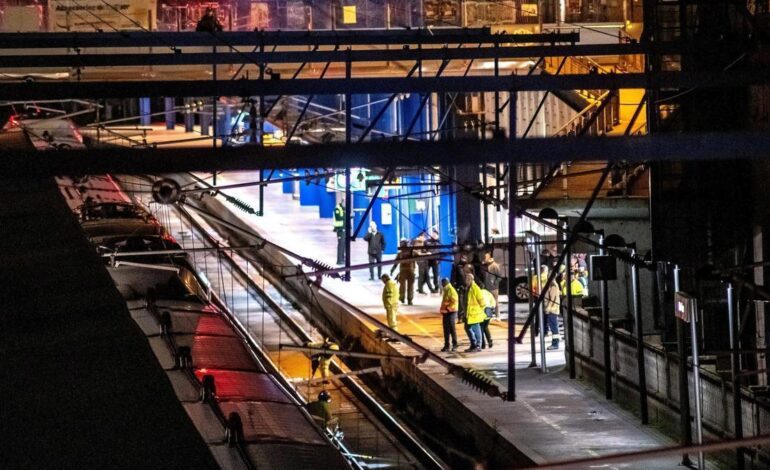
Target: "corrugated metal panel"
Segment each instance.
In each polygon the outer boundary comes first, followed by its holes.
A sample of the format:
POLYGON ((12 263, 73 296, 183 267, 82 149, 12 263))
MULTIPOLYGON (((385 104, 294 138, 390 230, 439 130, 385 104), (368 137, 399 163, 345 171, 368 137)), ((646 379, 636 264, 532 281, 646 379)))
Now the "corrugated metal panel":
POLYGON ((232 337, 204 336, 199 336, 189 337, 181 336, 176 338, 179 345, 189 345, 191 349, 193 364, 195 368, 227 369, 250 371, 257 371, 258 369, 256 364, 239 339, 232 337))
POLYGON ((242 400, 287 403, 292 403, 290 399, 286 396, 267 374, 255 372, 248 372, 224 370, 199 369, 194 372, 200 381, 204 375, 213 375, 215 379, 217 398, 222 401, 233 400, 242 400))
POLYGON ((247 446, 247 452, 251 460, 257 468, 296 469, 311 469, 328 470, 342 468, 348 468, 340 454, 332 446, 285 444, 253 444, 247 446))
POLYGON ((275 440, 308 444, 322 444, 326 441, 300 410, 293 404, 262 402, 222 402, 220 406, 225 416, 234 411, 240 415, 243 423, 245 440, 251 442, 257 440, 275 440))

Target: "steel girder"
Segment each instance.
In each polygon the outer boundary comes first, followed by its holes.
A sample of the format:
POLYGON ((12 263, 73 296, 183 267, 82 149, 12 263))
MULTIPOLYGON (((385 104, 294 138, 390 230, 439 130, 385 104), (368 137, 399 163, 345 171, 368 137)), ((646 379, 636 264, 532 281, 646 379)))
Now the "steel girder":
MULTIPOLYGON (((73 54, 62 48, 60 53, 35 54, 28 51, 18 55, 6 54, 0 58, 0 68, 100 67, 143 66, 219 65, 243 63, 267 63, 271 64, 318 63, 328 62, 337 63, 352 63, 403 61, 510 59, 529 59, 533 57, 600 56, 643 54, 649 52, 651 48, 641 44, 590 44, 586 45, 544 45, 505 47, 449 47, 393 49, 346 50, 304 50, 247 51, 229 50, 216 53, 202 50, 171 53, 159 52, 155 53, 119 50, 110 53, 86 54, 73 54)), ((655 48, 655 53, 681 53, 683 49, 675 44, 665 44, 655 48)), ((209 46, 229 48, 219 42, 209 46)), ((108 48, 99 48, 103 50, 112 51, 108 48)))
POLYGON ((378 167, 441 165, 473 165, 502 162, 544 162, 614 160, 635 161, 670 161, 732 159, 770 160, 770 134, 752 133, 710 133, 706 134, 664 134, 633 137, 570 138, 466 140, 430 142, 377 142, 348 145, 343 144, 293 145, 282 147, 194 148, 174 148, 131 150, 124 148, 36 152, 32 150, 0 150, 0 173, 7 177, 38 175, 45 176, 68 174, 135 173, 174 173, 186 171, 225 171, 313 167, 342 168, 349 166, 378 167))
POLYGON ((464 77, 452 76, 412 78, 346 78, 278 80, 208 80, 108 81, 4 83, 0 87, 0 100, 81 99, 181 96, 209 96, 300 95, 390 93, 408 92, 413 93, 454 92, 537 91, 588 89, 661 88, 677 89, 690 88, 733 88, 770 83, 770 69, 763 68, 747 71, 728 71, 712 73, 662 72, 653 76, 644 73, 583 75, 535 76, 472 76, 464 77))
POLYGON ((574 43, 579 41, 579 32, 530 34, 492 34, 490 28, 421 28, 405 30, 376 30, 296 31, 219 32, 214 34, 195 32, 160 32, 152 31, 45 33, 0 33, 0 49, 68 48, 109 47, 176 47, 221 45, 242 46, 334 46, 379 44, 384 45, 466 43, 554 43, 565 42, 574 43))

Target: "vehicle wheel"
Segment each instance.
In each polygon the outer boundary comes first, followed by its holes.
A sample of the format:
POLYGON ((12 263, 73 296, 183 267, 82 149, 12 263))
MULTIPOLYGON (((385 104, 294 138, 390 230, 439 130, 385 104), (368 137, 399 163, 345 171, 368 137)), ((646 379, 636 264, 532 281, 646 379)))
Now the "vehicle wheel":
POLYGON ((528 280, 526 276, 516 278, 515 286, 515 294, 516 302, 521 303, 528 302, 529 298, 529 285, 528 280))
POLYGON ((27 83, 31 83, 36 82, 36 78, 33 76, 28 76, 30 75, 23 77, 23 81, 27 83))

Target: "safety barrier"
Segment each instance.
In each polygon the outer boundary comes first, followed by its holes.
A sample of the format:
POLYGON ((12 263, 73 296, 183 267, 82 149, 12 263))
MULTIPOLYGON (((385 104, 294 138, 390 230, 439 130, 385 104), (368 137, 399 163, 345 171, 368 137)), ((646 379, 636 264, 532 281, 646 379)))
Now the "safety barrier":
MULTIPOLYGON (((669 422, 674 428, 679 419, 679 380, 678 369, 679 359, 676 354, 666 352, 663 348, 646 343, 644 349, 645 365, 651 420, 665 425, 669 422)), ((714 437, 724 438, 734 436, 734 421, 732 413, 733 388, 731 383, 710 370, 700 368, 700 381, 704 430, 714 437)), ((604 381, 603 364, 603 338, 600 319, 576 311, 574 315, 575 361, 577 374, 601 387, 604 381)), ((610 335, 612 356, 613 385, 621 404, 635 406, 638 402, 638 380, 635 337, 623 328, 613 328, 610 335)), ((764 435, 770 432, 770 403, 743 388, 741 393, 743 424, 744 437, 764 435)), ((694 408, 694 380, 691 370, 691 361, 688 360, 688 388, 690 392, 690 404, 694 408)), ((770 461, 770 453, 763 449, 753 457, 765 464, 770 461)))

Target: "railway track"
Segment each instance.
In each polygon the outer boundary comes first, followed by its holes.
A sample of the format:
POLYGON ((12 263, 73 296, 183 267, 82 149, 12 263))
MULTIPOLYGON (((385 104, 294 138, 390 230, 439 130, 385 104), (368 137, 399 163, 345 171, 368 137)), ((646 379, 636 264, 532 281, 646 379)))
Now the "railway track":
POLYGON ((150 203, 146 180, 126 177, 122 182, 125 189, 149 205, 159 219, 188 253, 192 264, 208 278, 212 289, 226 305, 233 320, 252 341, 252 346, 267 355, 282 375, 306 401, 313 401, 322 390, 332 395, 332 413, 339 421, 339 427, 344 435, 331 433, 354 466, 361 468, 441 468, 445 466, 397 420, 384 404, 380 403, 347 366, 337 359, 333 362, 331 370, 333 375, 327 385, 318 379, 308 381, 311 371, 310 360, 306 353, 286 350, 280 346, 288 345, 301 346, 310 341, 320 341, 321 335, 296 306, 286 299, 270 275, 249 259, 248 250, 232 247, 207 221, 181 206, 162 205, 150 203))

